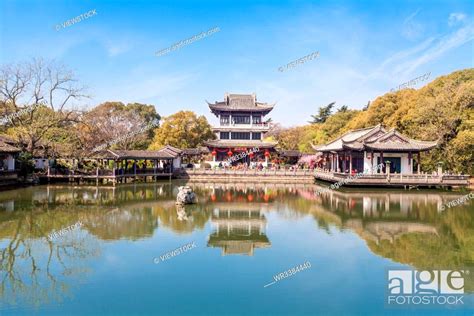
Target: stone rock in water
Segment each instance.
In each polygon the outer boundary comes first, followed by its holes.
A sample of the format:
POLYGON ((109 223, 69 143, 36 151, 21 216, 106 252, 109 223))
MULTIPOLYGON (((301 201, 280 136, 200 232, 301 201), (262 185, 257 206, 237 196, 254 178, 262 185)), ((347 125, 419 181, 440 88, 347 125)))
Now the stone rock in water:
POLYGON ((196 197, 191 187, 187 186, 180 186, 178 189, 177 199, 176 204, 192 204, 196 203, 196 197))
POLYGON ((182 204, 178 204, 176 205, 177 209, 177 214, 179 222, 180 221, 187 221, 188 219, 187 212, 186 214, 185 206, 182 204))

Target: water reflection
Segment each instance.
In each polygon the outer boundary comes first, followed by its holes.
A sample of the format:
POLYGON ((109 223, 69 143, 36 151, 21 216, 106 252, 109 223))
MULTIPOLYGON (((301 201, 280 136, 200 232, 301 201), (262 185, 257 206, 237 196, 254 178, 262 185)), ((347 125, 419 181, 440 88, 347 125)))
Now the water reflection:
POLYGON ((267 220, 262 212, 262 206, 258 204, 248 205, 249 204, 222 203, 215 205, 211 220, 215 227, 215 231, 209 236, 208 246, 222 248, 222 255, 237 254, 253 255, 256 248, 263 248, 270 247, 271 243, 265 233, 267 220))
MULTIPOLYGON (((473 201, 442 212, 438 211, 440 205, 467 194, 430 191, 337 190, 317 195, 319 187, 311 185, 241 184, 220 184, 192 185, 200 201, 196 205, 178 207, 174 204, 178 185, 167 183, 119 185, 114 188, 77 186, 40 186, 0 193, 0 265, 1 279, 0 296, 2 301, 11 302, 18 300, 38 305, 63 298, 71 287, 90 272, 90 260, 100 260, 102 243, 124 239, 138 242, 152 237, 163 228, 178 234, 189 234, 196 230, 206 230, 209 222, 207 246, 221 248, 221 255, 241 254, 255 257, 264 248, 273 248, 265 231, 272 224, 267 218, 272 211, 284 218, 298 219, 309 215, 313 217, 319 229, 330 232, 330 228, 353 232, 366 242, 372 253, 420 269, 454 269, 474 266, 474 224, 473 201), (46 236, 79 221, 84 224, 82 228, 60 240, 48 241, 46 236)), ((466 283, 466 291, 474 291, 474 282, 470 281, 466 283)), ((288 232, 298 234, 292 228, 288 221, 288 232)))

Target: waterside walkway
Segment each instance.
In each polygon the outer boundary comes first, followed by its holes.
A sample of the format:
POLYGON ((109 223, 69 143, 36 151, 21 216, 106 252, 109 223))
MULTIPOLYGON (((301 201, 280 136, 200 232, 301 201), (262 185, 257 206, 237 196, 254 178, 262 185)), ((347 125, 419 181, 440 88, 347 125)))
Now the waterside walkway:
POLYGON ((417 187, 450 187, 469 186, 469 175, 452 175, 412 174, 365 174, 361 176, 344 173, 333 172, 315 171, 314 174, 315 179, 330 182, 332 183, 343 182, 345 186, 365 186, 388 187, 408 187, 412 186, 417 187))

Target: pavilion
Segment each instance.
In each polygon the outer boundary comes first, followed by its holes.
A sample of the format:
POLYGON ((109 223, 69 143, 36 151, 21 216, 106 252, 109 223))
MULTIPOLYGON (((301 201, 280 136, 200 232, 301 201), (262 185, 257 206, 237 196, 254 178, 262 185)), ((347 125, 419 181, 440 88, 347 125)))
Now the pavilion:
POLYGON ((241 203, 233 204, 232 208, 226 203, 215 203, 213 213, 211 218, 211 222, 216 229, 209 237, 208 242, 208 247, 217 247, 222 249, 222 256, 238 254, 253 256, 256 249, 263 248, 269 248, 271 244, 265 232, 267 222, 265 217, 261 212, 261 204, 241 203))
POLYGON ((4 135, 0 135, 0 171, 15 171, 15 158, 20 151, 21 153, 21 149, 16 147, 16 141, 15 141, 9 137, 4 135))
POLYGON ((21 149, 16 147, 16 142, 12 139, 7 136, 0 135, 0 185, 6 185, 16 183, 18 178, 17 169, 18 169, 15 163, 15 159, 21 151, 21 149))
POLYGON ((438 145, 438 141, 423 141, 412 139, 402 134, 395 129, 387 130, 381 124, 372 127, 350 131, 323 146, 312 146, 315 150, 323 155, 323 159, 320 167, 326 171, 350 174, 361 172, 371 173, 394 173, 407 175, 414 174, 414 166, 416 163, 416 173, 420 174, 420 157, 421 152, 428 151, 434 148, 438 145), (373 170, 381 163, 386 164, 382 170, 373 170), (386 170, 387 165, 390 169, 386 170))
POLYGON ((275 153, 275 147, 278 142, 267 142, 263 141, 264 134, 270 130, 271 123, 262 121, 268 113, 272 111, 274 104, 258 102, 255 94, 230 94, 226 93, 223 101, 212 104, 208 103, 211 112, 219 118, 220 126, 213 128, 218 140, 210 140, 205 143, 213 157, 213 160, 208 162, 211 166, 215 166, 221 163, 226 162, 229 157, 239 153, 247 152, 256 147, 259 151, 250 153, 232 164, 243 163, 249 165, 253 162, 260 162, 263 166, 267 166, 272 153, 275 153))
POLYGON ((99 180, 109 181, 110 179, 114 184, 117 182, 126 182, 131 179, 143 178, 146 182, 146 178, 156 179, 165 177, 171 179, 176 170, 181 167, 181 160, 182 150, 171 146, 166 146, 159 150, 121 150, 109 149, 95 152, 88 155, 82 162, 91 161, 95 163, 96 168, 82 168, 77 159, 73 159, 72 164, 73 168, 64 168, 57 164, 57 159, 54 160, 53 167, 48 167, 47 172, 44 176, 48 179, 69 179, 70 181, 79 180, 94 180, 98 183, 99 180))

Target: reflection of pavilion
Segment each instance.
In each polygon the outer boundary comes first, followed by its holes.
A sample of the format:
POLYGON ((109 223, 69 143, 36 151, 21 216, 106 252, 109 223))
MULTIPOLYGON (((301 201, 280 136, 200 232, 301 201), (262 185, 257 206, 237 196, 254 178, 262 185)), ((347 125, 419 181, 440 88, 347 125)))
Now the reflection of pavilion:
POLYGON ((265 248, 271 245, 265 233, 266 221, 265 215, 261 214, 261 209, 259 205, 255 208, 248 204, 227 205, 233 209, 225 209, 225 207, 215 208, 210 221, 215 225, 216 229, 209 237, 208 246, 213 247, 218 247, 222 248, 222 255, 238 254, 253 255, 255 248, 265 248))
MULTIPOLYGON (((353 212, 361 212, 363 218, 376 218, 388 216, 395 216, 401 218, 405 218, 421 209, 435 209, 439 213, 440 206, 448 201, 463 197, 461 193, 440 194, 439 192, 421 192, 391 191, 382 192, 378 191, 370 192, 345 191, 331 190, 320 195, 323 205, 329 209, 336 210, 349 214, 353 212)), ((299 192, 302 197, 306 198, 304 193, 299 192)), ((319 198, 315 193, 313 199, 319 198)))
POLYGON ((412 222, 371 222, 364 225, 360 219, 351 219, 346 222, 344 226, 352 229, 366 240, 373 240, 378 246, 381 240, 387 240, 392 243, 403 235, 411 233, 433 234, 439 236, 436 227, 428 224, 412 222))

